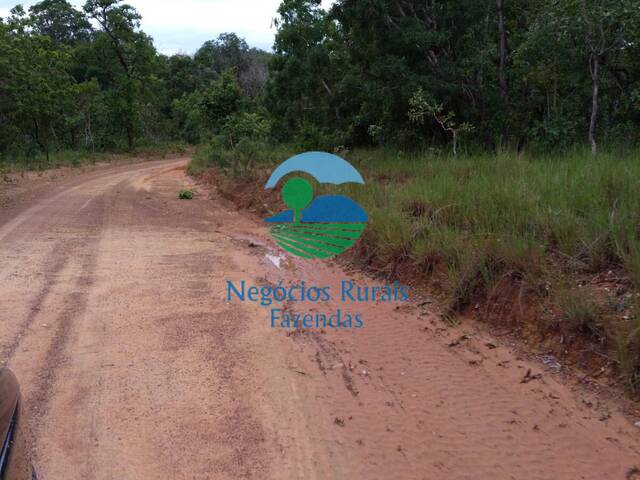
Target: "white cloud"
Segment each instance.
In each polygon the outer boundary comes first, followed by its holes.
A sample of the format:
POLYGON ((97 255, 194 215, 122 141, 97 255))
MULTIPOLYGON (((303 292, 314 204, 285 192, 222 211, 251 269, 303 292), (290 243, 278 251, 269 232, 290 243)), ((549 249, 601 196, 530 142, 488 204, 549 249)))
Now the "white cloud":
MULTIPOLYGON (((249 45, 269 50, 273 44, 275 29, 271 26, 272 20, 276 15, 280 0, 180 0, 128 0, 127 3, 135 7, 142 16, 142 29, 154 38, 154 42, 159 51, 168 54, 180 52, 193 53, 204 41, 215 38, 222 32, 234 32, 246 39, 249 45)), ((0 16, 7 16, 13 2, 0 0, 0 16)), ((325 8, 332 4, 334 0, 322 0, 325 8)), ((23 4, 26 8, 36 2, 24 0, 23 4)), ((85 1, 71 1, 80 8, 85 1)))

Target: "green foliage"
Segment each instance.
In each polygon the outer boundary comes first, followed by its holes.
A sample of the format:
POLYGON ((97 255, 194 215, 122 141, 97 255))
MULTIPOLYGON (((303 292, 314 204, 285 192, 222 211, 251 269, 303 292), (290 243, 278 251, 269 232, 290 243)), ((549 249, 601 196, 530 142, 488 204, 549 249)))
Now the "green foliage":
POLYGON ((269 54, 249 47, 236 34, 221 34, 216 41, 207 42, 194 58, 184 55, 164 56, 157 53, 150 37, 140 30, 140 16, 135 9, 119 0, 87 0, 81 12, 64 0, 42 0, 27 11, 17 6, 5 21, 0 18, 0 68, 3 74, 0 80, 0 156, 5 159, 46 156, 58 150, 136 150, 137 145, 157 144, 176 139, 198 143, 224 131, 230 142, 236 144, 243 138, 264 139, 269 135, 270 124, 259 107, 259 98, 266 80, 269 54))
POLYGON ((435 103, 427 99, 424 94, 421 86, 418 89, 409 100, 409 108, 408 115, 411 122, 420 125, 424 125, 427 116, 433 117, 441 128, 452 135, 453 143, 453 154, 457 156, 457 143, 460 134, 473 131, 473 126, 467 122, 458 125, 455 120, 455 114, 451 112, 444 112, 443 105, 435 103))
POLYGON ((240 174, 252 168, 263 166, 270 168, 274 165, 281 162, 283 158, 288 158, 298 151, 295 146, 283 144, 273 145, 263 142, 243 139, 233 148, 229 148, 225 138, 221 136, 216 136, 208 143, 198 149, 188 167, 188 173, 192 175, 200 175, 208 168, 213 167, 234 174, 240 174))
POLYGON ((287 0, 280 3, 275 50, 265 104, 277 122, 275 130, 282 139, 303 138, 306 131, 322 132, 323 136, 351 145, 393 144, 407 149, 454 141, 464 134, 470 144, 496 150, 511 144, 521 149, 528 144, 542 151, 573 146, 595 136, 612 143, 637 138, 638 119, 632 94, 640 84, 639 40, 640 32, 640 13, 634 0, 507 2, 431 2, 380 0, 338 0, 329 11, 324 11, 315 0, 287 0))
POLYGON ((179 199, 184 199, 189 200, 193 199, 193 192, 190 190, 184 189, 179 191, 178 196, 179 199))
POLYGON ((228 117, 236 113, 241 109, 243 100, 243 93, 236 77, 236 72, 231 69, 224 71, 220 77, 203 93, 201 104, 205 119, 208 123, 209 128, 213 131, 219 131, 222 127, 228 117))
POLYGON ((135 149, 135 145, 178 139, 193 143, 207 142, 213 135, 223 135, 231 149, 242 140, 290 142, 302 149, 332 150, 336 148, 373 145, 396 146, 408 151, 451 144, 455 154, 461 142, 467 152, 480 149, 494 151, 511 146, 539 151, 567 150, 578 144, 635 144, 638 139, 640 76, 640 13, 633 0, 509 2, 431 2, 380 0, 339 0, 327 11, 318 0, 282 0, 274 22, 277 32, 273 55, 253 48, 234 33, 224 33, 204 43, 194 55, 158 55, 150 37, 140 29, 141 15, 120 0, 88 0, 80 11, 65 0, 44 0, 28 8, 16 7, 0 25, 0 155, 34 156, 60 149, 135 149))
POLYGON ((237 146, 242 139, 255 140, 266 140, 270 132, 270 125, 267 119, 259 113, 240 112, 227 117, 221 130, 222 135, 224 136, 228 145, 232 147, 237 146))
POLYGON ((70 60, 68 50, 63 47, 58 48, 49 37, 25 34, 23 30, 29 25, 29 21, 25 16, 14 17, 10 25, 6 26, 0 24, 0 63, 3 73, 0 90, 4 99, 0 104, 0 117, 11 125, 2 131, 0 148, 6 151, 14 147, 20 136, 27 139, 32 146, 36 146, 47 155, 49 154, 52 133, 57 126, 64 124, 65 116, 74 111, 75 107, 72 101, 74 90, 73 80, 67 72, 70 60))
POLYGON ((74 8, 70 3, 65 0, 44 0, 30 7, 29 11, 31 15, 31 23, 34 30, 38 35, 47 36, 55 43, 72 45, 82 41, 86 41, 90 39, 91 25, 85 16, 74 8))
POLYGON ((202 101, 202 96, 201 92, 197 91, 190 94, 186 94, 174 100, 172 104, 173 118, 173 127, 179 137, 190 143, 195 144, 200 143, 207 133, 206 124, 201 107, 202 101))
POLYGON ((270 65, 270 75, 265 103, 272 114, 280 139, 291 139, 304 134, 304 130, 322 130, 325 126, 334 131, 344 125, 340 120, 340 106, 335 95, 335 91, 341 70, 337 65, 342 61, 340 55, 340 45, 334 43, 333 36, 336 32, 336 27, 316 1, 284 0, 278 10, 280 16, 276 21, 278 31, 274 47, 276 54, 270 65))

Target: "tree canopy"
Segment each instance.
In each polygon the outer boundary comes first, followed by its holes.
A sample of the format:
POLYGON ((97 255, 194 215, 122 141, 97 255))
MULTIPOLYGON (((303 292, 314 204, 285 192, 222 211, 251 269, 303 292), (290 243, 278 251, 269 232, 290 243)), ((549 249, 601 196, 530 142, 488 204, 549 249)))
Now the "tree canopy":
POLYGON ((282 0, 273 23, 278 28, 272 54, 252 47, 235 33, 224 33, 206 42, 193 54, 163 55, 156 50, 152 38, 141 30, 141 14, 121 0, 87 0, 80 11, 65 0, 43 0, 27 10, 18 5, 0 23, 0 150, 2 157, 47 153, 52 149, 133 149, 137 144, 176 139, 197 144, 221 135, 231 147, 244 138, 296 142, 303 146, 328 149, 343 145, 395 145, 404 148, 478 148, 491 150, 507 147, 549 150, 587 144, 596 154, 599 146, 632 145, 639 140, 640 106, 640 5, 634 0, 338 0, 326 11, 319 0, 282 0))
POLYGON ((632 0, 537 0, 425 0, 338 0, 329 11, 322 10, 317 0, 285 0, 280 5, 277 34, 266 103, 287 131, 303 135, 311 132, 330 143, 423 145, 450 141, 450 135, 439 120, 456 118, 456 125, 466 125, 464 132, 470 143, 490 149, 510 144, 522 148, 527 144, 542 148, 560 148, 598 138, 611 142, 638 140, 637 92, 638 88, 640 5, 632 0), (411 118, 412 101, 418 95, 441 112, 417 122, 411 118))

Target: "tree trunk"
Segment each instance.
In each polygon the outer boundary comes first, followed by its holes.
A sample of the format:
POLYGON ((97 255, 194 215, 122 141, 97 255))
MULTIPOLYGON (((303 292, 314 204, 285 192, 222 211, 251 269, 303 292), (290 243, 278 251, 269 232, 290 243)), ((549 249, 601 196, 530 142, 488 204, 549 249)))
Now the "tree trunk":
POLYGON ((94 150, 95 145, 94 145, 92 129, 91 120, 91 115, 89 112, 86 117, 85 130, 85 146, 91 145, 91 149, 94 150))
POLYGON ((39 130, 39 125, 37 119, 34 118, 33 120, 34 128, 34 137, 36 141, 36 142, 42 149, 42 144, 40 138, 39 130))
POLYGON ((595 156, 597 153, 597 145, 595 137, 596 126, 597 122, 598 108, 599 82, 599 69, 600 59, 598 55, 594 53, 590 57, 590 70, 592 81, 592 107, 589 130, 589 141, 591 145, 592 154, 595 156))
POLYGON ((453 154, 455 158, 457 155, 457 132, 454 128, 454 130, 452 130, 453 144, 453 154))
POLYGON ((504 7, 503 0, 496 0, 498 22, 499 44, 499 65, 498 78, 501 95, 506 105, 508 101, 508 86, 506 76, 507 45, 507 42, 504 19, 504 7))
POLYGON ((132 151, 134 146, 133 128, 129 123, 126 128, 127 132, 127 136, 128 146, 129 151, 132 151))
POLYGON ((36 142, 40 147, 43 153, 45 153, 47 164, 49 161, 49 153, 48 142, 42 138, 40 125, 37 119, 34 118, 33 121, 34 125, 35 137, 36 142))
MULTIPOLYGON (((323 86, 331 98, 332 101, 334 101, 334 94, 333 92, 324 79, 320 79, 323 86)), ((336 120, 340 120, 340 116, 339 107, 335 105, 334 110, 336 120)))

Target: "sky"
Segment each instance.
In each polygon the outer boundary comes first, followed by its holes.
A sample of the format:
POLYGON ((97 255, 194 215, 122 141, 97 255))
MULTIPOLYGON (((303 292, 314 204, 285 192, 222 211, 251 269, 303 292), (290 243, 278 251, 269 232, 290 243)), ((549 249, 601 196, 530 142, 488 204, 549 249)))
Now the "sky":
MULTIPOLYGON (((157 49, 164 54, 186 53, 192 55, 206 40, 215 39, 220 33, 234 32, 245 39, 250 46, 270 51, 274 41, 275 31, 271 24, 281 0, 126 0, 125 2, 136 8, 142 16, 141 28, 153 38, 157 49)), ((16 4, 21 3, 26 9, 38 1, 0 0, 0 17, 5 17, 16 4)), ((80 8, 84 4, 84 0, 68 0, 74 5, 80 8)), ((329 7, 334 0, 323 0, 323 7, 329 7)))

